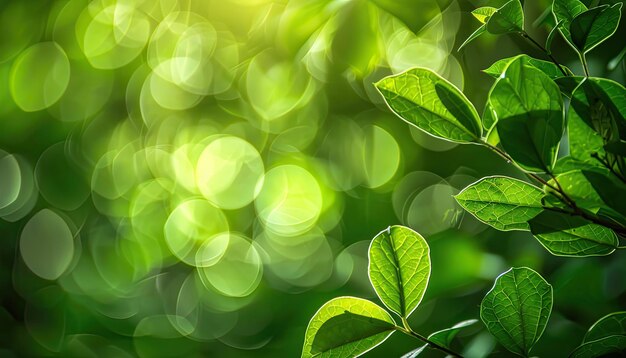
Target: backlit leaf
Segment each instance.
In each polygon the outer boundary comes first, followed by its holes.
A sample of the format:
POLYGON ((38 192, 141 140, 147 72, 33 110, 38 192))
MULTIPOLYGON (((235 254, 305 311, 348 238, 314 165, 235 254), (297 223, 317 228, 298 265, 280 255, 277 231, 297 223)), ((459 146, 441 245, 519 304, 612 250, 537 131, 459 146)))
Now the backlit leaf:
POLYGON ((487 328, 506 349, 521 356, 528 356, 531 349, 541 336, 547 324, 552 308, 553 301, 552 294, 552 286, 548 283, 535 271, 525 267, 512 268, 499 276, 496 280, 494 286, 487 294, 481 303, 480 316, 487 328))
POLYGON ((612 6, 605 5, 593 8, 578 14, 572 21, 570 25, 571 40, 580 53, 586 53, 613 35, 617 29, 620 20, 622 3, 618 3, 612 6))
POLYGON ((522 32, 524 27, 524 15, 522 6, 519 0, 510 0, 501 7, 494 13, 490 17, 487 22, 487 31, 493 34, 501 34, 513 32, 522 32))
POLYGON ((574 48, 574 45, 570 33, 570 25, 573 19, 579 14, 587 10, 585 4, 578 0, 554 0, 552 6, 552 12, 556 22, 563 24, 558 29, 569 44, 574 48))
POLYGON ((594 341, 590 341, 580 346, 570 354, 569 358, 592 358, 610 356, 611 353, 618 353, 614 356, 622 356, 626 351, 626 335, 612 335, 594 341))
MULTIPOLYGON (((516 57, 505 58, 497 61, 488 68, 482 71, 485 73, 490 75, 496 79, 500 77, 508 65, 513 61, 519 58, 522 61, 524 61, 524 65, 528 65, 540 70, 553 79, 563 77, 563 74, 556 65, 552 62, 536 59, 526 55, 514 56, 516 57)), ((567 67, 563 66, 562 67, 570 76, 572 73, 567 67)))
POLYGON ((625 310, 620 312, 614 312, 603 317, 593 324, 585 335, 583 342, 589 342, 613 335, 626 335, 626 314, 625 310))
POLYGON ((497 8, 487 6, 485 7, 481 7, 476 9, 471 12, 474 17, 483 24, 485 24, 489 19, 497 10, 497 8))

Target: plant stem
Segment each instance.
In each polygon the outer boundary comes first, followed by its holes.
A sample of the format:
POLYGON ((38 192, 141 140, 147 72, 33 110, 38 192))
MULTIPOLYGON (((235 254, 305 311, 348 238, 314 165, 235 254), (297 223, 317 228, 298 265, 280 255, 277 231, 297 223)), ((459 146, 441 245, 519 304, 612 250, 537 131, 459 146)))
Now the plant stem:
MULTIPOLYGON (((557 208, 543 207, 546 209, 565 213, 576 216, 579 216, 593 223, 612 229, 616 233, 622 235, 626 235, 626 227, 612 223, 595 215, 592 215, 583 210, 578 207, 573 199, 567 195, 552 173, 548 173, 556 184, 556 186, 551 184, 547 181, 536 174, 524 172, 523 170, 516 165, 517 168, 521 170, 530 178, 554 190, 549 192, 548 193, 554 196, 573 210, 571 211, 567 211, 557 208)), ((504 159, 509 163, 513 163, 512 158, 505 152, 499 148, 484 141, 479 142, 486 146, 504 159)))
POLYGON ((608 159, 600 157, 600 155, 596 152, 595 152, 591 154, 591 157, 597 160, 613 174, 624 183, 626 183, 626 178, 618 172, 612 167, 614 166, 610 164, 608 159))
POLYGON ((535 46, 547 55, 553 63, 557 66, 564 76, 569 76, 569 75, 558 62, 553 56, 550 52, 549 52, 539 43, 531 37, 530 36, 527 32, 523 31, 522 33, 521 31, 521 36, 528 40, 535 46))
POLYGON ((585 54, 584 53, 580 53, 579 55, 585 75, 585 77, 590 77, 588 65, 585 54))
POLYGON ((420 340, 425 343, 429 346, 433 348, 441 351, 451 356, 459 358, 463 358, 461 355, 445 347, 431 341, 425 337, 413 331, 408 324, 407 320, 404 318, 402 318, 402 322, 404 327, 396 326, 395 325, 395 329, 403 333, 411 336, 420 340))

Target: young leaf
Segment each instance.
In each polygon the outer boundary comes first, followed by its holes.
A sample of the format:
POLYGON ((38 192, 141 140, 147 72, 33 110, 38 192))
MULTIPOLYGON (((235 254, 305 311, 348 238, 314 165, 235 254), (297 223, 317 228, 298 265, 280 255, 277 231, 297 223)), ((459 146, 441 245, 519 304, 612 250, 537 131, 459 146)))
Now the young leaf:
POLYGON ((593 341, 588 342, 583 344, 570 354, 569 358, 592 358, 610 356, 622 356, 626 351, 626 335, 612 335, 593 341), (616 353, 615 355, 611 355, 611 353, 616 353))
POLYGON ((380 344, 394 332, 395 323, 390 315, 382 308, 367 300, 353 297, 340 297, 329 301, 320 308, 310 321, 305 334, 305 340, 301 357, 305 358, 316 357, 324 357, 345 358, 359 356, 380 344))
POLYGON ((435 332, 428 336, 428 340, 442 346, 449 348, 455 336, 464 328, 470 326, 474 324, 479 321, 476 319, 471 319, 469 320, 462 321, 449 328, 445 329, 435 332))
POLYGON ((616 235, 613 231, 605 227, 590 222, 580 217, 562 213, 546 210, 529 221, 530 231, 546 249, 556 256, 571 256, 575 257, 596 256, 601 256, 610 254, 617 248, 618 242, 616 235))
MULTIPOLYGON (((536 59, 526 55, 520 55, 513 57, 505 58, 497 61, 488 68, 482 71, 485 73, 490 75, 496 79, 500 77, 508 65, 513 61, 519 58, 520 60, 524 62, 524 65, 528 65, 540 70, 550 77, 552 79, 563 77, 563 74, 556 65, 552 62, 536 59)), ((572 72, 567 67, 563 66, 562 67, 568 74, 572 75, 572 72)))
POLYGON ((498 9, 497 9, 493 7, 487 7, 481 7, 476 9, 471 12, 474 17, 483 24, 486 24, 489 19, 498 9))
POLYGON ((571 21, 570 30, 572 42, 580 53, 586 53, 613 35, 617 29, 620 20, 622 3, 618 3, 612 6, 605 5, 590 9, 579 14, 571 21))
POLYGON ((537 215, 543 210, 541 200, 544 194, 540 189, 525 182, 512 178, 495 176, 484 178, 462 190, 455 198, 462 207, 473 215, 479 220, 501 231, 518 230, 529 230, 528 221, 537 215))
POLYGON ((490 16, 487 22, 487 31, 492 34, 502 34, 514 32, 522 32, 524 27, 524 14, 520 0, 511 0, 506 3, 490 16))
POLYGON ((512 268, 499 276, 496 280, 494 286, 487 294, 481 303, 480 316, 487 328, 505 348, 516 354, 527 357, 533 346, 541 336, 545 328, 551 312, 553 303, 552 292, 552 286, 548 283, 535 271, 525 267, 520 268, 512 268))
POLYGON ((408 317, 421 301, 427 288, 431 268, 428 244, 420 234, 406 227, 400 226, 392 226, 380 232, 372 241, 369 250, 369 275, 371 283, 382 302, 391 310, 404 318, 408 317))
POLYGON ((462 92, 453 85, 431 70, 423 68, 413 68, 397 75, 393 75, 385 78, 375 84, 392 111, 401 118, 434 136, 456 142, 474 142, 480 139, 482 132, 480 120, 475 108, 462 92))
POLYGON ((570 34, 570 25, 573 19, 579 14, 587 10, 587 7, 580 0, 553 0, 552 11, 556 22, 563 24, 558 29, 568 43, 575 48, 570 34))
MULTIPOLYGON (((464 321, 458 323, 452 327, 435 332, 428 336, 428 340, 442 346, 449 348, 454 338, 458 333, 462 329, 469 326, 474 324, 479 321, 475 319, 472 319, 464 321)), ((402 356, 401 358, 414 358, 418 356, 426 349, 428 345, 424 345, 417 348, 402 356)))
POLYGON ((481 35, 486 32, 486 26, 487 25, 483 24, 472 33, 459 47, 457 51, 460 51, 467 45, 472 41, 477 38, 481 35))
POLYGON ((517 164, 525 170, 531 172, 548 172, 553 166, 555 161, 558 148, 565 126, 563 115, 563 101, 558 87, 546 74, 532 66, 525 64, 523 57, 518 57, 509 64, 504 73, 495 83, 489 95, 489 102, 497 113, 498 121, 496 125, 502 146, 517 164))
POLYGON ((593 324, 585 335, 583 342, 589 342, 613 335, 622 335, 626 336, 626 310, 621 312, 614 312, 603 317, 593 324))

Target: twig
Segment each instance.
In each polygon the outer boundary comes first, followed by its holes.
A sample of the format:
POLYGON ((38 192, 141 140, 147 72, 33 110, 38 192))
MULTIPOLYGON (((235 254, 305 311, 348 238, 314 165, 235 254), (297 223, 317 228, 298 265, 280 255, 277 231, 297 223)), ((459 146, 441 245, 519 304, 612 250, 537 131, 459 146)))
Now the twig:
POLYGON ((553 63, 557 66, 564 76, 569 76, 569 75, 562 67, 549 51, 546 49, 539 43, 531 37, 530 36, 527 32, 524 31, 520 33, 522 37, 523 37, 528 40, 534 45, 548 56, 553 63))
POLYGON ((413 331, 408 324, 407 320, 404 318, 402 318, 403 326, 405 327, 395 326, 395 329, 403 333, 411 336, 420 340, 425 343, 429 346, 433 348, 441 351, 451 356, 459 358, 464 358, 460 354, 453 351, 447 348, 429 340, 429 339, 413 331))

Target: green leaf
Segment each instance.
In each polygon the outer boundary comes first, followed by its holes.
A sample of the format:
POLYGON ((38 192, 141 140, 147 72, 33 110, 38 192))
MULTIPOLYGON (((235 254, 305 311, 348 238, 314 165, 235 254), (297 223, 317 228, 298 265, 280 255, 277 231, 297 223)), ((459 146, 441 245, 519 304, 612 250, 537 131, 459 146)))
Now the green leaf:
POLYGON ((565 77, 561 77, 554 79, 555 83, 560 87, 561 93, 569 98, 571 98, 573 92, 576 88, 585 78, 581 76, 569 76, 565 77))
POLYGON ((492 106, 491 106, 488 101, 484 109, 482 119, 483 128, 488 132, 494 127, 497 121, 497 119, 495 111, 494 111, 492 106))
POLYGON ((525 267, 520 268, 512 268, 499 276, 496 280, 494 286, 487 294, 481 303, 480 316, 487 328, 505 348, 518 355, 527 356, 534 345, 542 335, 548 321, 552 308, 553 301, 552 286, 548 283, 535 271, 525 267))
POLYGON ((460 51, 467 45, 472 41, 477 38, 481 35, 486 32, 486 25, 482 25, 474 31, 459 47, 457 51, 460 51))
POLYGON ((547 172, 553 167, 558 149, 565 125, 563 114, 563 101, 558 87, 546 74, 532 66, 525 64, 523 57, 518 57, 509 64, 502 75, 495 83, 489 95, 489 102, 497 113, 498 121, 496 125, 502 146, 517 164, 525 170, 531 172, 547 172))
MULTIPOLYGON (((508 65, 514 60, 519 59, 526 65, 531 66, 543 72, 552 79, 563 77, 563 74, 556 65, 552 62, 536 59, 526 55, 521 55, 513 57, 505 58, 497 61, 488 68, 482 71, 487 74, 488 74, 497 79, 500 77, 508 65)), ((561 67, 570 75, 572 75, 571 70, 564 66, 561 67)))
POLYGON ((587 10, 587 7, 580 0, 553 0, 552 10, 556 23, 559 23, 563 24, 559 27, 559 31, 567 42, 573 47, 575 48, 570 33, 570 25, 573 19, 579 14, 587 10))
POLYGON ((449 328, 448 328, 435 332, 428 336, 429 340, 439 345, 449 348, 455 336, 464 328, 470 326, 474 324, 479 321, 476 319, 471 319, 469 320, 462 321, 449 328))
POLYGON ((514 32, 522 32, 524 27, 524 15, 522 6, 519 0, 511 0, 506 3, 490 16, 487 22, 487 31, 492 34, 502 34, 514 32))
POLYGON ((589 342, 613 335, 626 335, 626 311, 612 313, 605 316, 600 319, 593 324, 585 335, 583 342, 589 342))
POLYGON ((582 81, 572 93, 570 108, 568 112, 568 133, 571 156, 579 160, 596 165, 601 165, 592 155, 596 153, 601 156, 605 156, 604 145, 626 135, 626 89, 618 83, 607 79, 595 78, 589 78, 582 81))
POLYGON ((476 9, 471 12, 474 17, 483 24, 486 24, 489 19, 498 9, 497 9, 493 7, 487 7, 481 7, 476 9))
POLYGON ((546 210, 529 221, 530 231, 544 247, 554 255, 559 256, 572 256, 576 257, 595 256, 601 256, 610 254, 616 249, 618 242, 616 235, 613 231, 605 227, 590 222, 580 217, 558 212, 546 210))
POLYGON ((434 136, 456 142, 474 142, 479 140, 482 134, 480 119, 474 107, 460 90, 443 78, 431 70, 423 68, 413 68, 397 75, 387 77, 374 84, 383 96, 387 104, 394 113, 409 123, 434 136))
POLYGON ((561 20, 555 25, 549 33, 546 40, 546 44, 545 47, 548 55, 552 54, 551 53, 551 45, 555 36, 559 29, 562 24, 563 24, 564 20, 561 20))
POLYGON ((626 186, 622 183, 610 175, 608 171, 602 170, 583 170, 582 173, 592 188, 606 205, 620 214, 626 217, 626 186))
POLYGON ((371 283, 382 302, 391 310, 404 318, 408 317, 421 301, 428 285, 431 267, 428 244, 420 234, 406 227, 400 226, 392 226, 381 232, 372 240, 369 250, 369 275, 371 283))
POLYGON ((541 200, 544 194, 540 189, 520 180, 501 176, 484 178, 462 190, 455 198, 462 207, 473 215, 479 220, 501 231, 516 230, 529 230, 528 221, 537 215, 543 210, 541 200))
POLYGON ((395 323, 390 315, 382 308, 368 300, 352 297, 340 297, 329 301, 322 306, 312 318, 306 330, 305 340, 301 357, 331 357, 335 358, 359 356, 380 344, 394 332, 395 323))
POLYGON ((593 8, 578 14, 572 21, 570 25, 570 31, 572 41, 580 53, 585 53, 594 48, 614 34, 618 27, 621 15, 621 11, 622 3, 618 3, 612 6, 605 5, 593 8))
POLYGON ((626 335, 614 335, 585 343, 577 348, 575 351, 570 354, 569 358, 592 358, 608 356, 612 353, 622 353, 616 356, 623 356, 623 353, 626 353, 626 335))
POLYGON ((586 169, 591 169, 596 168, 595 166, 581 161, 571 156, 567 156, 558 159, 555 165, 553 170, 553 174, 561 174, 572 171, 586 169))
POLYGON ((608 143, 604 146, 604 150, 608 153, 609 153, 622 157, 626 158, 626 141, 622 140, 615 140, 615 141, 608 143))

